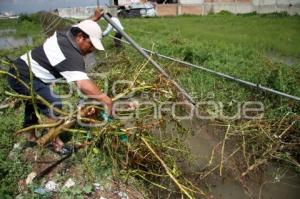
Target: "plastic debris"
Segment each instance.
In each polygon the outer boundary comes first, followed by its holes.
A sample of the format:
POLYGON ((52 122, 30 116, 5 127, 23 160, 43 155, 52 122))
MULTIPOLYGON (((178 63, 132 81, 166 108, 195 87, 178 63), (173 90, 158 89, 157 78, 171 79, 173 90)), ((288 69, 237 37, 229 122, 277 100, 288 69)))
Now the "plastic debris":
POLYGON ((13 147, 8 156, 8 159, 12 160, 16 157, 17 153, 17 151, 21 150, 22 147, 21 147, 20 143, 15 143, 13 146, 13 147))
POLYGON ((106 198, 101 196, 100 199, 106 199, 106 198))
POLYGON ((17 149, 15 150, 20 149, 21 149, 21 147, 20 143, 16 143, 13 145, 13 149, 17 149))
POLYGON ((27 177, 25 181, 26 185, 27 185, 31 184, 33 180, 37 175, 37 173, 35 172, 31 172, 27 177))
POLYGON ((53 181, 48 181, 45 185, 45 191, 48 192, 56 192, 58 189, 58 185, 53 181))
POLYGON ((118 197, 119 195, 121 199, 129 199, 128 195, 126 194, 128 193, 122 192, 118 192, 118 197))
POLYGON ((128 143, 128 138, 126 134, 123 133, 119 135, 120 142, 121 141, 127 143, 128 143))
POLYGON ((40 187, 36 189, 35 188, 34 193, 36 193, 42 195, 44 195, 48 192, 42 187, 40 187))
POLYGON ((110 116, 105 112, 100 112, 100 118, 102 119, 106 122, 112 122, 113 118, 110 116))
POLYGON ((75 185, 75 182, 71 179, 73 178, 69 178, 64 184, 63 187, 69 188, 75 185))
POLYGON ((100 185, 100 183, 93 183, 94 190, 97 191, 103 191, 104 190, 103 186, 100 185))

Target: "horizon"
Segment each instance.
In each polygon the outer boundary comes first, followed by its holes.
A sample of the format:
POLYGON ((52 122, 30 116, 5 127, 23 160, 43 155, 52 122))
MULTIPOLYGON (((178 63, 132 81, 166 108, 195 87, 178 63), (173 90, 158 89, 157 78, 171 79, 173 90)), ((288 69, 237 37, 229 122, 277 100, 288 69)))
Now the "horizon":
MULTIPOLYGON (((23 14, 21 13, 28 14, 33 13, 41 11, 51 11, 57 8, 79 7, 94 6, 96 5, 97 1, 95 0, 25 0, 27 1, 21 0, 0 0, 0 13, 8 12, 12 12, 14 14, 23 14)), ((101 6, 102 6, 109 3, 109 0, 100 0, 99 2, 101 6)))

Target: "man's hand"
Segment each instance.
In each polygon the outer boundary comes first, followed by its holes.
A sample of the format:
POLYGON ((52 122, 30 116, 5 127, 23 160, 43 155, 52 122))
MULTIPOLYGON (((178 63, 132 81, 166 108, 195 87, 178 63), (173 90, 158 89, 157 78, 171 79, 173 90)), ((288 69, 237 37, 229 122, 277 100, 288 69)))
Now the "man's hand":
POLYGON ((94 14, 91 18, 91 20, 95 21, 96 22, 103 16, 104 12, 103 8, 97 7, 95 10, 94 14))
POLYGON ((92 117, 98 114, 95 108, 93 107, 84 107, 80 109, 80 115, 83 117, 92 117))
POLYGON ((88 79, 84 80, 80 80, 76 81, 76 84, 77 86, 83 94, 87 95, 89 98, 94 99, 106 105, 108 109, 108 114, 111 115, 112 113, 112 108, 113 104, 111 98, 110 98, 105 94, 100 91, 100 90, 92 80, 88 79))

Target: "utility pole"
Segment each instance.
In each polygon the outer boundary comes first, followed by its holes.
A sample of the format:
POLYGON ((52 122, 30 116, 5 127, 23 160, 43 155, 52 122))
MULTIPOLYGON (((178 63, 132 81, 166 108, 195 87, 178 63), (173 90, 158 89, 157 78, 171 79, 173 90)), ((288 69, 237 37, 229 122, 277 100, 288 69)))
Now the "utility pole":
POLYGON ((179 16, 181 13, 181 9, 180 0, 177 0, 177 5, 176 16, 179 16))

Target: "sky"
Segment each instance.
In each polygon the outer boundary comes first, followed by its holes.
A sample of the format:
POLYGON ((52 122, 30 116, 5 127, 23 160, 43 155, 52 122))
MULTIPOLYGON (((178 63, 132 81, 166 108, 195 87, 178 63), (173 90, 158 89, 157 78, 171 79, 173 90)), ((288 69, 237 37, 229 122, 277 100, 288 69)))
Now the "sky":
MULTIPOLYGON (((97 0, 0 0, 0 12, 11 11, 16 14, 21 13, 32 13, 37 12, 43 10, 48 11, 53 10, 56 8, 70 7, 89 6, 94 6, 97 4, 97 0)), ((104 5, 108 3, 110 1, 108 0, 99 0, 100 4, 100 5, 104 5)))

